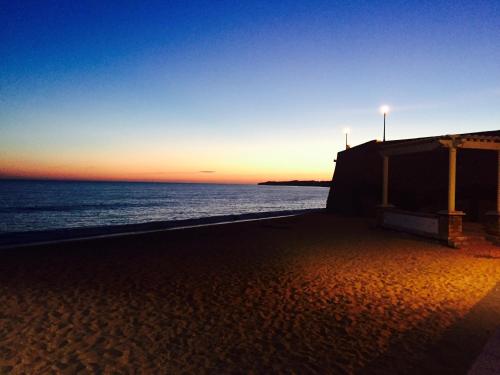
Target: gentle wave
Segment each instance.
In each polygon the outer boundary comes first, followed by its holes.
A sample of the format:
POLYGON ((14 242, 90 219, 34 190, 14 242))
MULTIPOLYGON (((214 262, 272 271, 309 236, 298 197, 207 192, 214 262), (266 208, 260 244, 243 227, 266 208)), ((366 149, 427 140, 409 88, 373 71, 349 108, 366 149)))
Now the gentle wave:
POLYGON ((48 212, 80 211, 91 210, 112 210, 124 208, 132 208, 130 207, 139 208, 143 208, 154 207, 158 206, 158 203, 117 203, 113 204, 90 204, 76 205, 54 206, 34 206, 12 207, 6 207, 0 208, 0 213, 18 213, 41 212, 45 211, 48 212))
POLYGON ((165 221, 185 220, 218 216, 325 208, 329 188, 311 187, 286 187, 247 185, 175 184, 161 183, 118 183, 84 182, 30 181, 0 181, 0 232, 5 233, 74 228, 103 227, 108 226, 138 224, 165 221))

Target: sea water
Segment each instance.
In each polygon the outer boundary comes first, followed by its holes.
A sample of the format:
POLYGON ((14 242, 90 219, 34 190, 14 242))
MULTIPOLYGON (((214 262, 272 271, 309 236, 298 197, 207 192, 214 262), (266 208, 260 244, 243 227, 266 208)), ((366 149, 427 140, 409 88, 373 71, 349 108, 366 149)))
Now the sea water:
POLYGON ((0 183, 0 233, 36 231, 69 228, 79 228, 143 223, 200 218, 227 215, 325 208, 329 188, 250 185, 170 183, 48 181, 4 180, 0 183))

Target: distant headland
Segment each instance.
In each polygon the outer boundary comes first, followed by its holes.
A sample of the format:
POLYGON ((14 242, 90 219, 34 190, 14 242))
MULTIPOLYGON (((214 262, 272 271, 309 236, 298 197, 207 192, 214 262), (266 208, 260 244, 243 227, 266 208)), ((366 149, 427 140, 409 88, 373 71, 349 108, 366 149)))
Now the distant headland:
POLYGON ((326 187, 330 187, 331 183, 331 181, 319 181, 311 180, 305 181, 293 180, 291 181, 273 181, 261 182, 257 184, 259 185, 263 185, 284 186, 307 186, 326 187))

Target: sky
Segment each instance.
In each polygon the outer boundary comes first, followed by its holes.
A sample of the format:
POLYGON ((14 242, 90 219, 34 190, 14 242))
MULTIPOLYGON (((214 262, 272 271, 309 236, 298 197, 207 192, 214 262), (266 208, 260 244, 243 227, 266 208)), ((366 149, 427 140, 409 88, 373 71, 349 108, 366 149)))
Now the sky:
POLYGON ((392 107, 387 119, 387 139, 394 139, 500 129, 500 0, 483 1, 269 1, 32 1, 2 1, 0 12, 0 177, 235 183, 250 183, 269 180, 312 179, 329 180, 333 175, 335 154, 345 148, 344 127, 350 128, 349 143, 355 145, 382 137, 382 117, 378 110, 383 103, 392 107))

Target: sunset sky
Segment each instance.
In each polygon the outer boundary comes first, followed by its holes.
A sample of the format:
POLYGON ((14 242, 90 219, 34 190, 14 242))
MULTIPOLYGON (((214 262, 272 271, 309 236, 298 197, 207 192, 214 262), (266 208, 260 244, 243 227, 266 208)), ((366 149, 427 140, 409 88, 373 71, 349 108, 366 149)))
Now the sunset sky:
POLYGON ((349 127, 351 145, 382 137, 382 118, 377 109, 384 103, 392 107, 386 126, 389 139, 500 129, 500 0, 483 1, 186 1, 82 1, 5 1, 0 8, 0 176, 9 177, 254 183, 261 180, 331 179, 336 153, 344 147, 343 127, 349 127))

